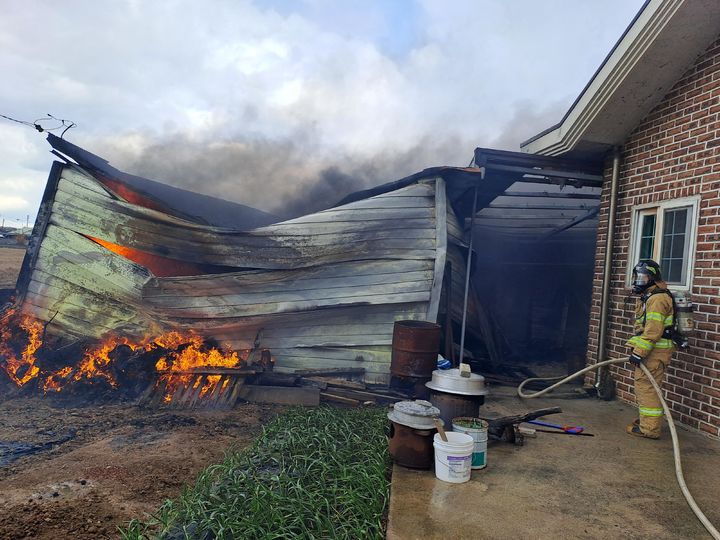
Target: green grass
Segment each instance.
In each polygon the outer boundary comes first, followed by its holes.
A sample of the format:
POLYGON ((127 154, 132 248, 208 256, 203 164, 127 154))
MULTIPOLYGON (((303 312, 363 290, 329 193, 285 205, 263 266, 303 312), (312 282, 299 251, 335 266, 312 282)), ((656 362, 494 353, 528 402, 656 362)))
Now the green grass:
POLYGON ((156 539, 277 539, 296 538, 319 539, 384 539, 384 520, 389 497, 389 458, 385 433, 387 419, 383 408, 345 409, 322 407, 314 409, 290 409, 264 428, 260 437, 248 448, 228 455, 223 463, 210 466, 200 474, 194 486, 186 489, 178 499, 166 501, 146 522, 134 520, 120 533, 125 540, 156 539))

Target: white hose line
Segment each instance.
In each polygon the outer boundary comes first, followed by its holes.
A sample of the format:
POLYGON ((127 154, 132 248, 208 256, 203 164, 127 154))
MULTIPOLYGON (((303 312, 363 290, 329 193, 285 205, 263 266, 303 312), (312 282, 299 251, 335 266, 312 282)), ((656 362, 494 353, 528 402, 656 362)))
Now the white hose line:
MULTIPOLYGON (((639 365, 651 383, 660 399, 670 431, 673 447, 675 471, 678 484, 690 508, 709 533, 714 540, 720 540, 720 533, 707 518, 695 501, 686 484, 682 470, 680 448, 675 425, 668 406, 663 397, 660 387, 646 366, 643 364, 639 365)), ((626 359, 611 359, 587 367, 567 377, 543 378, 533 378, 527 379, 520 384, 517 390, 518 396, 524 399, 537 398, 566 383, 588 372, 606 365, 626 362, 626 359), (528 382, 543 380, 563 379, 545 389, 528 395, 521 390, 528 382)))

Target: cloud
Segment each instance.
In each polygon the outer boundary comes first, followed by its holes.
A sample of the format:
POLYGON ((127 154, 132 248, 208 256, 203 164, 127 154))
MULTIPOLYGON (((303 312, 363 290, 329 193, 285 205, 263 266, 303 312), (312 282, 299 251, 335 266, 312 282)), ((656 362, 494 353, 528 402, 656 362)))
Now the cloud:
POLYGON ((0 211, 14 211, 23 209, 27 204, 29 202, 21 197, 10 195, 6 195, 2 194, 4 195, 0 195, 0 211))
MULTIPOLYGON (((215 0, 210 2, 173 1, 94 3, 70 0, 64 3, 37 1, 8 3, 0 20, 0 66, 6 82, 0 86, 0 112, 30 120, 49 112, 76 121, 79 126, 65 137, 107 158, 118 168, 273 211, 299 212, 351 189, 396 179, 433 164, 467 165, 475 145, 517 149, 519 142, 557 121, 599 64, 642 2, 621 0, 590 2, 517 0, 513 2, 479 1, 365 2, 358 6, 326 0, 252 2, 215 0)), ((51 158, 41 137, 26 128, 0 123, 1 135, 11 128, 18 143, 0 148, 0 177, 35 178, 33 195, 10 193, 28 200, 28 211, 39 202, 51 158)))

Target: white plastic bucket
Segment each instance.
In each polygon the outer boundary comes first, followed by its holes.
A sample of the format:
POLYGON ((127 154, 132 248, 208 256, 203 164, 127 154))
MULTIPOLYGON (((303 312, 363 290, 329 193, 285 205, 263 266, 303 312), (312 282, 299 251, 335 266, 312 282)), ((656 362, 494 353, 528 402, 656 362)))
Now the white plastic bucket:
POLYGON ((474 441, 474 448, 472 457, 471 468, 475 470, 486 468, 487 462, 488 423, 480 419, 467 417, 453 418, 452 427, 454 432, 464 433, 471 436, 474 441), (480 427, 466 427, 455 423, 462 420, 467 421, 472 421, 475 425, 480 424, 480 427))
POLYGON ((471 469, 471 462, 474 445, 474 440, 470 435, 448 431, 446 434, 448 441, 443 441, 437 432, 434 436, 433 444, 435 452, 435 469, 436 477, 440 480, 451 483, 462 483, 466 482, 470 479, 471 469))

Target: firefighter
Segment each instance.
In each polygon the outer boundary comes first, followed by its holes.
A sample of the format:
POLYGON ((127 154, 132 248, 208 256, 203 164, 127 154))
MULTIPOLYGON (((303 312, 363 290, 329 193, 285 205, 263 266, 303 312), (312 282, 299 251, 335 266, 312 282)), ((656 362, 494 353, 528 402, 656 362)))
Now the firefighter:
POLYGON ((662 384, 663 377, 674 350, 674 344, 671 338, 674 319, 674 300, 662 278, 659 265, 654 260, 640 260, 633 270, 633 294, 638 295, 635 311, 635 334, 626 344, 633 349, 628 360, 635 365, 634 375, 636 399, 640 417, 626 427, 628 434, 657 440, 660 436, 663 413, 661 402, 645 372, 639 367, 642 362, 652 374, 658 385, 662 384))

